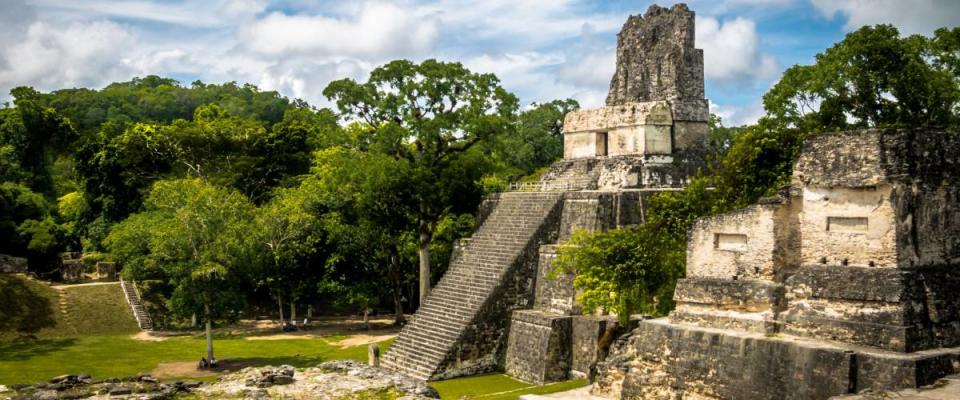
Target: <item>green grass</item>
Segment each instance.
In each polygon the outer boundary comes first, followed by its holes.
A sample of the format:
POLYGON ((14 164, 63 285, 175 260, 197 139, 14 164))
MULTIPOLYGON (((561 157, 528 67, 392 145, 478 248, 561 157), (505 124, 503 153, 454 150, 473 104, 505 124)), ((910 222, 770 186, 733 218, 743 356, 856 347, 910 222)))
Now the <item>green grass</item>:
MULTIPOLYGON (((67 316, 61 316, 56 333, 61 336, 80 335, 108 335, 131 334, 139 332, 139 328, 132 312, 126 300, 119 283, 112 284, 88 286, 64 287, 62 294, 67 303, 67 316)), ((44 332, 44 336, 54 336, 54 332, 44 332)))
MULTIPOLYGON (((150 372, 160 363, 197 360, 205 354, 205 341, 198 338, 173 338, 158 342, 138 341, 127 336, 104 335, 46 338, 34 341, 0 341, 0 384, 29 383, 46 380, 56 375, 85 373, 97 378, 120 377, 150 372)), ((319 339, 260 340, 224 339, 213 342, 218 359, 243 362, 254 366, 288 364, 298 367, 314 366, 322 362, 335 359, 366 359, 367 346, 356 346, 344 349, 319 339)), ((388 341, 381 343, 382 352, 389 345, 388 341)))
MULTIPOLYGON (((48 285, 20 275, 0 275, 0 292, 8 290, 17 291, 18 295, 10 299, 0 297, 0 301, 12 303, 4 305, 6 311, 17 315, 6 315, 0 309, 0 317, 11 318, 18 318, 30 321, 48 320, 53 323, 31 334, 40 338, 53 338, 82 335, 108 335, 131 334, 139 331, 138 325, 118 283, 82 286, 61 286, 62 290, 58 290, 48 285), (66 315, 61 310, 61 301, 65 301, 66 315)), ((0 340, 16 338, 20 334, 15 331, 16 327, 0 325, 0 340)))
POLYGON ((503 374, 489 374, 430 383, 440 394, 442 399, 511 400, 526 394, 543 394, 559 392, 573 389, 587 385, 587 380, 574 380, 539 386, 529 384, 512 378, 503 374))

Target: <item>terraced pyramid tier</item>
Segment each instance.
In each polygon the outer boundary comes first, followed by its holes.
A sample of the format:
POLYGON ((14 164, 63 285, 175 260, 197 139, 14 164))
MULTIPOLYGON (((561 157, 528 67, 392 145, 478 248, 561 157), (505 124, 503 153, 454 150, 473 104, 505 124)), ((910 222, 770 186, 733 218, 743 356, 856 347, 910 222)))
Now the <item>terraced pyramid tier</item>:
POLYGON ((452 262, 447 272, 431 293, 408 325, 403 328, 393 345, 383 357, 382 364, 386 367, 422 380, 435 380, 492 371, 504 357, 509 316, 513 310, 531 307, 539 246, 556 240, 563 194, 555 192, 517 192, 500 194, 498 204, 475 233, 460 256, 452 262))

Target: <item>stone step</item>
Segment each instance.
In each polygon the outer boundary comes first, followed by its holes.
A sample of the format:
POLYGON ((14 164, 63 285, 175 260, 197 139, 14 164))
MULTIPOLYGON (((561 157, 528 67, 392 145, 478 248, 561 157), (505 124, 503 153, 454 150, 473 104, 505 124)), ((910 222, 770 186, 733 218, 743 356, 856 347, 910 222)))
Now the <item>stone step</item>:
POLYGON ((451 353, 459 348, 458 342, 468 326, 476 322, 479 313, 503 284, 502 278, 520 259, 530 247, 538 243, 532 242, 541 229, 547 217, 556 207, 563 195, 559 193, 511 193, 500 194, 498 203, 482 225, 476 231, 458 259, 453 263, 406 327, 404 327, 382 360, 384 366, 420 379, 428 379, 455 355, 451 353))

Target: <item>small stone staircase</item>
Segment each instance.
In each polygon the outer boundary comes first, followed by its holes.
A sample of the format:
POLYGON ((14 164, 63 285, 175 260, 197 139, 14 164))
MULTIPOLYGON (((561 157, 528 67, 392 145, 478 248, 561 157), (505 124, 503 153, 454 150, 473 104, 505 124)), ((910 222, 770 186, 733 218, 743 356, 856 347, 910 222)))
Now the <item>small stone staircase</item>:
POLYGON ((152 321, 143 304, 135 283, 136 282, 126 282, 121 277, 120 283, 126 299, 131 308, 141 330, 152 330, 152 321))
POLYGON ((504 353, 508 315, 516 309, 532 306, 532 285, 535 278, 537 252, 540 245, 555 240, 563 194, 556 192, 510 192, 500 194, 498 204, 471 238, 460 256, 453 261, 445 275, 432 291, 409 324, 403 328, 393 345, 383 357, 382 364, 386 367, 423 380, 441 379, 493 370, 504 353))
POLYGON ((553 163, 548 171, 541 177, 541 182, 565 187, 568 190, 587 190, 596 189, 599 172, 596 163, 599 162, 595 159, 573 159, 569 160, 561 160, 553 163))

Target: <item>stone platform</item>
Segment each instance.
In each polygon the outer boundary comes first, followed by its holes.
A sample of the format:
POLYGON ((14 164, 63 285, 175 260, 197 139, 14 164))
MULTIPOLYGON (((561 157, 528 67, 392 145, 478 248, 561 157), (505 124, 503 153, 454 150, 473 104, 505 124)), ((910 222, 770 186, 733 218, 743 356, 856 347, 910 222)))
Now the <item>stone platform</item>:
POLYGON ((884 389, 913 388, 930 384, 953 371, 956 363, 960 362, 960 348, 944 348, 908 353, 782 335, 769 335, 739 330, 708 328, 674 324, 665 319, 643 321, 629 336, 622 338, 611 352, 611 357, 598 366, 602 373, 593 390, 593 394, 615 399, 665 399, 688 398, 725 399, 822 399, 869 389, 884 389))

